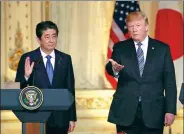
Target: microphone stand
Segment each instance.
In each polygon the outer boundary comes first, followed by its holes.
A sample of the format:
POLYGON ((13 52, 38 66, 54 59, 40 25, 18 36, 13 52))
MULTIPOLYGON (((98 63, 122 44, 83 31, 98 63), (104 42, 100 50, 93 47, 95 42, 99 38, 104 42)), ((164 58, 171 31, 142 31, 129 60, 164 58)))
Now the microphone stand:
POLYGON ((35 83, 35 78, 36 72, 38 68, 37 67, 38 63, 39 65, 42 59, 42 56, 40 56, 39 60, 36 62, 33 68, 33 75, 32 84, 34 87, 35 83))
MULTIPOLYGON (((33 73, 32 86, 36 85, 35 84, 35 76, 37 69, 37 67, 36 67, 40 62, 42 60, 42 56, 41 55, 38 61, 37 61, 33 68, 33 73)), ((26 134, 26 123, 22 123, 22 134, 26 134)), ((40 134, 44 134, 44 123, 40 123, 40 134)), ((29 85, 30 84, 26 85, 29 86, 29 85)))

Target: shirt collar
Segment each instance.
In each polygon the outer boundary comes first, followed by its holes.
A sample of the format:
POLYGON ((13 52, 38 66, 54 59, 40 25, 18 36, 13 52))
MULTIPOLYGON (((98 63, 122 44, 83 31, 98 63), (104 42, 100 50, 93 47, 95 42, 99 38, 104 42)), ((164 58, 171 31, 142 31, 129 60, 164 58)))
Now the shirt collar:
MULTIPOLYGON (((43 58, 47 58, 45 57, 49 54, 46 54, 45 51, 44 53, 40 47, 40 51, 43 58)), ((53 58, 55 58, 55 51, 53 50, 49 55, 53 58)))
MULTIPOLYGON (((148 45, 148 41, 149 39, 147 35, 146 38, 141 42, 142 44, 142 46, 147 46, 148 45)), ((134 41, 134 43, 136 46, 139 42, 134 41)))

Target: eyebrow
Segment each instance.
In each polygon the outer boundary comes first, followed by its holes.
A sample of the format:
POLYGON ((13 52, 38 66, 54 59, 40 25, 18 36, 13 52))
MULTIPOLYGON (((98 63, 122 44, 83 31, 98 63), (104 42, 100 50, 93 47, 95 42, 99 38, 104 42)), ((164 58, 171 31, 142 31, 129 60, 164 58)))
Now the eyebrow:
POLYGON ((58 35, 55 33, 53 34, 45 34, 45 36, 54 35, 58 35))

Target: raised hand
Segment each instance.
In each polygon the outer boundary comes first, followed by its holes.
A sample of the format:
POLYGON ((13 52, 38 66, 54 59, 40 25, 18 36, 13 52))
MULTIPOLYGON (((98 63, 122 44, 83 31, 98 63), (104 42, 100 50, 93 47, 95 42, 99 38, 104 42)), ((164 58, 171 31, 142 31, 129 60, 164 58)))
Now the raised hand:
POLYGON ((109 61, 110 61, 115 72, 118 72, 124 68, 124 66, 119 64, 115 61, 113 59, 109 59, 109 61))
POLYGON ((24 76, 27 78, 29 78, 33 70, 34 64, 34 62, 32 62, 31 66, 30 63, 30 57, 27 57, 25 61, 25 72, 24 76))

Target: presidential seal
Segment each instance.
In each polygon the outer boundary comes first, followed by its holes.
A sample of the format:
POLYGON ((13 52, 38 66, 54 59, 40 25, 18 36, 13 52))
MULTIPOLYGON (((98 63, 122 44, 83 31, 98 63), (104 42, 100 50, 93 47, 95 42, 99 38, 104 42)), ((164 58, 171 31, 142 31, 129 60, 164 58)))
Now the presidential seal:
POLYGON ((25 109, 30 110, 35 110, 37 109, 42 105, 43 101, 43 95, 42 91, 38 88, 34 86, 28 86, 23 89, 22 90, 20 93, 19 98, 20 103, 25 109))

